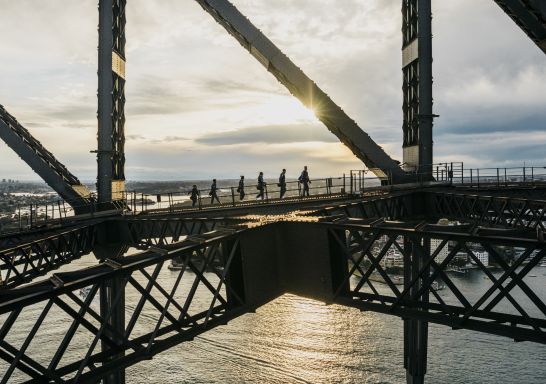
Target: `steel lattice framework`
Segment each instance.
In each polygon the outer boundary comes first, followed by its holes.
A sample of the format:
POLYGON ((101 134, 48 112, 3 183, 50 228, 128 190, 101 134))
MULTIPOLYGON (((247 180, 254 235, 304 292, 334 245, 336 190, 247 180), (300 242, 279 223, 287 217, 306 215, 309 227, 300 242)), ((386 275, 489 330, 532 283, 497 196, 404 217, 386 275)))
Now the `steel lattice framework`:
POLYGON ((57 274, 47 281, 1 293, 0 313, 4 321, 0 333, 0 358, 10 364, 1 382, 6 382, 11 378, 33 382, 95 381, 114 369, 131 365, 183 341, 191 340, 196 336, 252 309, 244 306, 240 294, 230 285, 228 276, 239 253, 239 245, 235 235, 215 232, 205 236, 189 238, 175 248, 163 248, 116 260, 107 260, 99 266, 82 271, 57 274), (120 281, 124 290, 117 291, 110 305, 119 305, 127 294, 138 302, 131 312, 125 328, 121 333, 110 324, 114 311, 99 311, 99 289, 107 282, 116 279, 120 281), (63 319, 63 333, 57 333, 59 344, 47 365, 41 364, 34 356, 44 335, 41 331, 50 325, 49 318, 63 319), (21 346, 12 345, 6 339, 10 334, 20 332, 14 326, 24 316, 35 317, 35 325, 23 331, 27 333, 21 346), (168 260, 179 257, 191 275, 183 267, 178 273, 173 284, 168 287, 162 277, 166 273, 168 260), (81 345, 81 335, 86 333, 92 341, 89 345, 81 345), (208 292, 209 301, 202 302, 204 292, 208 292), (196 303, 195 294, 200 291, 200 302, 196 303), (99 343, 106 345, 106 349, 99 349, 99 343))
POLYGON ((443 192, 430 193, 425 197, 429 202, 429 210, 430 214, 438 218, 447 217, 464 221, 470 223, 482 225, 487 225, 492 227, 530 229, 537 230, 539 233, 545 231, 546 213, 546 201, 542 200, 534 200, 518 198, 489 196, 443 192))
POLYGON ((539 298, 523 278, 546 256, 546 244, 531 237, 506 237, 504 230, 490 230, 466 232, 469 227, 453 228, 438 225, 382 222, 378 224, 349 224, 333 225, 330 230, 337 242, 342 247, 351 267, 336 290, 336 299, 343 304, 400 316, 415 318, 450 326, 454 329, 464 328, 506 336, 518 340, 529 340, 546 344, 546 306, 543 298, 539 298), (462 292, 452 278, 445 272, 453 258, 467 255, 491 282, 490 288, 473 296, 462 292), (390 250, 399 252, 403 258, 403 286, 387 273, 382 263, 390 250), (473 249, 477 245, 482 246, 502 269, 501 276, 495 276, 480 260, 473 249), (500 245, 511 245, 525 248, 522 255, 510 266, 495 248, 500 245), (516 301, 510 292, 516 287, 522 290, 530 304, 524 309, 525 300, 516 301), (347 239, 338 237, 340 228, 348 233, 347 239), (432 239, 440 241, 436 249, 430 249, 432 239), (445 287, 449 292, 439 294, 438 287, 445 287), (449 247, 449 253, 440 259, 439 255, 449 247), (503 300, 512 305, 499 306, 503 300), (350 282, 349 295, 345 295, 350 282))
MULTIPOLYGON (((0 135, 39 175, 73 206, 92 214, 56 224, 60 226, 0 239, 0 357, 8 366, 1 381, 51 382, 82 381, 124 382, 124 368, 248 312, 288 291, 325 301, 393 315, 404 318, 404 361, 409 384, 425 382, 428 322, 546 344, 546 304, 526 280, 531 270, 545 259, 546 247, 544 240, 546 201, 538 200, 492 195, 422 187, 432 174, 432 44, 430 0, 402 0, 403 112, 403 168, 383 151, 337 104, 227 0, 195 0, 303 104, 314 109, 318 118, 374 172, 391 183, 419 182, 349 201, 344 191, 329 200, 221 208, 201 216, 174 210, 129 216, 124 194, 125 54, 126 0, 99 0, 98 169, 97 184, 99 209, 123 207, 99 218, 94 215, 97 205, 87 189, 0 105, 0 135), (491 283, 484 292, 464 292, 452 274, 459 258, 468 262, 491 283), (92 251, 99 260, 95 267, 72 272, 59 272, 46 279, 26 284, 92 251), (479 254, 482 249, 500 269, 500 273, 491 272, 479 254), (44 360, 40 346, 44 343, 57 343, 57 348, 44 360), (500 248, 520 249, 516 257, 508 261, 500 248), (435 225, 440 217, 461 222, 454 225, 435 225), (169 266, 178 268, 173 279, 165 278, 169 266), (123 256, 129 247, 140 248, 142 253, 123 256), (138 303, 135 307, 126 306, 126 297, 138 303), (249 212, 271 215, 249 217, 249 212)), ((546 52, 546 5, 541 0, 494 0, 540 48, 546 52)))
POLYGON ((89 223, 74 228, 64 229, 54 234, 49 234, 35 240, 0 249, 0 289, 14 287, 30 281, 35 278, 90 253, 95 245, 96 238, 95 233, 97 223, 89 223))
POLYGON ((4 319, 0 333, 0 357, 9 365, 3 380, 17 379, 30 382, 94 381, 108 375, 112 370, 129 366, 173 346, 256 308, 285 292, 296 293, 314 286, 313 296, 321 300, 421 321, 443 324, 455 329, 469 329, 522 340, 546 343, 546 299, 537 295, 524 279, 533 268, 546 257, 546 244, 532 237, 532 231, 525 236, 507 236, 504 230, 458 228, 421 223, 350 219, 344 222, 279 222, 248 229, 214 231, 191 237, 171 245, 155 246, 144 252, 114 260, 108 259, 95 267, 79 271, 54 274, 50 279, 27 286, 0 292, 0 318, 4 319), (490 280, 490 287, 483 292, 463 292, 448 271, 451 261, 463 252, 475 262, 477 270, 490 280), (386 271, 385 259, 393 249, 403 255, 402 283, 386 271), (501 273, 492 274, 475 254, 476 243, 486 249, 501 268, 501 273), (138 304, 124 309, 128 319, 120 329, 112 324, 116 306, 121 305, 126 296, 138 304), (500 245, 524 247, 521 257, 510 266, 497 251, 500 245), (98 292, 113 281, 122 284, 105 311, 98 292), (46 365, 39 362, 40 344, 43 337, 58 345, 46 365), (272 265, 280 265, 298 258, 296 269, 283 271, 275 278, 266 271, 272 265), (303 251, 324 243, 328 251, 324 255, 331 260, 325 263, 303 251), (174 277, 166 278, 167 265, 175 258, 183 265, 174 277), (262 249, 273 233, 283 245, 276 250, 262 249), (55 335, 55 342, 47 330, 52 320, 63 325, 55 335), (23 330, 13 326, 23 320, 35 324, 23 330), (24 340, 19 346, 8 342, 15 334, 24 340), (514 298, 515 289, 521 291, 526 299, 514 298), (324 291, 324 277, 331 282, 331 288, 324 291), (84 333, 90 337, 91 343, 81 342, 84 333), (315 265, 329 265, 317 273, 315 265), (431 250, 432 239, 440 244, 431 250), (258 257, 258 249, 267 254, 258 257), (257 293, 256 282, 262 284, 257 293))

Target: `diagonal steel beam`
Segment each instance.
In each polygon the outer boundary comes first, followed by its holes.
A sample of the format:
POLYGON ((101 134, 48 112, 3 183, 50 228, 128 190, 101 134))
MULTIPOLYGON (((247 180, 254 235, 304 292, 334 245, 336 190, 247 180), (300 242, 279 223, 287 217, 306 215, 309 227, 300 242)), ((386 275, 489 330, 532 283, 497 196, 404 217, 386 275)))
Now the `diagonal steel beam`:
POLYGON ((399 163, 393 159, 366 133, 348 115, 272 42, 257 28, 234 6, 228 0, 196 0, 202 7, 209 14, 222 26, 270 72, 284 86, 307 107, 313 109, 318 119, 343 143, 379 177, 384 178, 390 177, 393 182, 403 182, 407 177, 404 171, 400 168, 399 163))
POLYGON ((496 4, 500 6, 503 10, 537 45, 546 54, 546 2, 543 0, 494 0, 496 4))
POLYGON ((0 104, 0 138, 48 184, 62 198, 75 209, 76 212, 85 212, 94 199, 89 189, 84 185, 60 162, 25 128, 10 114, 0 104))

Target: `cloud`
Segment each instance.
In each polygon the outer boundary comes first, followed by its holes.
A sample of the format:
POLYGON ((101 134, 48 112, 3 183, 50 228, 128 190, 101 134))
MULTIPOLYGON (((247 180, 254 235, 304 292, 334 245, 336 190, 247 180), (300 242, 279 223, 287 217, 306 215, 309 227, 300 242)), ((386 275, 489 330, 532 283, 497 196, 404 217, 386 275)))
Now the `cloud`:
POLYGON ((223 145, 246 144, 275 144, 305 142, 339 142, 339 140, 323 126, 318 124, 296 124, 294 125, 270 125, 247 127, 225 132, 213 133, 201 136, 195 140, 198 143, 208 145, 223 145))
MULTIPOLYGON (((127 7, 126 158, 128 179, 236 176, 240 170, 251 174, 258 168, 275 175, 280 165, 295 170, 307 162, 314 171, 333 175, 362 165, 323 125, 317 122, 266 70, 193 1, 165 0, 130 0, 127 7)), ((441 116, 435 122, 434 136, 435 160, 465 161, 468 166, 498 163, 513 164, 531 160, 544 161, 546 108, 546 57, 493 1, 444 0, 433 3, 434 112, 441 116)), ((344 0, 341 7, 338 0, 233 0, 234 4, 392 156, 401 160, 402 122, 400 0, 344 0)), ((11 36, 16 29, 26 31, 2 42, 3 59, 0 65, 0 102, 81 179, 94 179, 96 160, 88 151, 96 148, 97 66, 96 3, 49 0, 37 8, 34 0, 4 1, 0 19, 0 36, 11 36)), ((28 167, 6 150, 0 151, 0 175, 28 175, 28 167)))
POLYGON ((436 161, 460 161, 464 159, 466 167, 492 167, 521 166, 525 163, 529 165, 542 166, 546 165, 546 152, 543 145, 546 141, 546 130, 525 132, 524 139, 522 139, 522 133, 518 131, 497 132, 457 134, 446 134, 443 140, 435 145, 436 161))

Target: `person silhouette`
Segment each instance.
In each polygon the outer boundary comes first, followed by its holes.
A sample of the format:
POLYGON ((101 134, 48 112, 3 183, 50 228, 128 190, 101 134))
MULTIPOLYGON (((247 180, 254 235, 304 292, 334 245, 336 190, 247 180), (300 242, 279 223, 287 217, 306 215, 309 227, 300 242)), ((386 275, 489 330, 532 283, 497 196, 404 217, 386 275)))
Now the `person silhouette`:
POLYGON ((256 199, 264 199, 264 192, 266 183, 264 182, 263 177, 263 172, 260 172, 258 178, 257 188, 259 192, 256 197, 256 199))
POLYGON ((194 184, 191 191, 187 194, 190 194, 190 199, 192 202, 192 207, 195 207, 196 204, 198 199, 199 193, 199 192, 196 185, 194 184))
POLYGON ((286 169, 283 169, 279 177, 279 181, 278 185, 280 188, 280 198, 281 200, 284 196, 286 192, 286 179, 285 175, 286 173, 286 169))
POLYGON ((303 186, 302 197, 309 196, 309 185, 311 182, 309 178, 307 167, 308 166, 304 166, 304 169, 301 174, 298 180, 303 186))
POLYGON ((213 182, 210 189, 209 196, 211 196, 211 205, 213 204, 215 199, 220 203, 220 201, 217 194, 217 184, 216 179, 213 179, 213 182))
POLYGON ((245 196, 244 185, 244 177, 242 174, 240 177, 239 184, 237 190, 237 191, 239 194, 240 200, 243 200, 245 196))

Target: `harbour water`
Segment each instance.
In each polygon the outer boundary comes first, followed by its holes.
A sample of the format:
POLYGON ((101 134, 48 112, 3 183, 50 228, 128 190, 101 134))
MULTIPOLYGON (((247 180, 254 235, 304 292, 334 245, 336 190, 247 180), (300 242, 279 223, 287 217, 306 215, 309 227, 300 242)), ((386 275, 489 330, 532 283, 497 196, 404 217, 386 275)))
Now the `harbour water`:
MULTIPOLYGON (((127 383, 379 383, 404 383, 402 322, 399 318, 335 305, 330 305, 290 295, 285 295, 262 307, 255 313, 245 315, 196 338, 191 342, 186 342, 127 369, 127 383)), ((509 339, 463 330, 455 331, 443 326, 430 325, 427 383, 478 383, 482 384, 513 383, 540 384, 546 376, 546 351, 543 345, 526 342, 516 343, 509 339)), ((467 294, 478 293, 487 288, 491 283, 479 276, 455 276, 457 286, 467 294)), ((546 267, 537 267, 531 272, 535 276, 527 281, 542 299, 546 296, 546 267)), ((42 340, 28 351, 45 363, 58 344, 42 340)), ((96 264, 93 256, 89 255, 63 268, 68 271, 96 264)), ((51 319, 54 325, 56 320, 59 325, 46 330, 45 340, 52 340, 63 335, 60 320, 51 319)), ((20 322, 18 331, 9 337, 15 344, 27 334, 31 324, 20 322)), ((158 279, 163 285, 174 281, 178 272, 164 269, 158 279)), ((75 356, 84 352, 92 337, 88 335, 78 342, 82 350, 78 350, 78 343, 69 352, 75 356)), ((126 304, 128 309, 135 308, 137 297, 128 294, 126 304)), ((182 279, 182 290, 191 284, 192 274, 186 271, 188 279, 182 279)), ((198 292, 197 300, 206 304, 209 297, 198 292)), ((151 311, 142 315, 155 325, 154 315, 151 311)), ((3 361, 0 367, 1 374, 7 369, 3 361)), ((447 289, 439 292, 447 296, 447 289)), ((19 382, 15 377, 11 382, 19 382)))
MULTIPOLYGON (((192 342, 183 344, 127 370, 129 382, 136 383, 279 383, 404 383, 402 320, 395 317, 333 305, 327 306, 317 301, 286 295, 257 310, 256 314, 246 315, 197 338, 192 342)), ((431 324, 429 330, 429 353, 427 383, 480 384, 514 383, 543 384, 546 376, 546 349, 544 345, 525 342, 517 343, 505 338, 463 330, 454 331, 447 327, 431 324)), ((537 282, 543 289, 541 297, 546 293, 546 268, 536 268, 537 282)), ((480 284, 479 278, 473 284, 480 284)))

